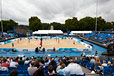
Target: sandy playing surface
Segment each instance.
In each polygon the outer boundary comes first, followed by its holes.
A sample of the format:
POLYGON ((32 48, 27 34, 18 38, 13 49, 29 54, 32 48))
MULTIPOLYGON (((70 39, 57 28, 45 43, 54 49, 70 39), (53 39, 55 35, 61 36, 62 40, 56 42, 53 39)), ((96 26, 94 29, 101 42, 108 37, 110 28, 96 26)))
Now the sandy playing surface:
MULTIPOLYGON (((43 39, 43 43, 42 47, 47 48, 45 49, 50 48, 55 48, 53 47, 58 48, 87 48, 81 44, 77 42, 76 41, 74 45, 73 42, 75 40, 69 39, 58 39, 60 40, 52 39, 43 39)), ((23 40, 18 40, 13 42, 14 44, 14 48, 35 48, 40 46, 40 39, 35 40, 37 39, 32 39, 31 38, 30 43, 28 39, 21 39, 23 40)), ((12 48, 12 43, 7 43, 9 44, 0 45, 0 48, 12 48)))

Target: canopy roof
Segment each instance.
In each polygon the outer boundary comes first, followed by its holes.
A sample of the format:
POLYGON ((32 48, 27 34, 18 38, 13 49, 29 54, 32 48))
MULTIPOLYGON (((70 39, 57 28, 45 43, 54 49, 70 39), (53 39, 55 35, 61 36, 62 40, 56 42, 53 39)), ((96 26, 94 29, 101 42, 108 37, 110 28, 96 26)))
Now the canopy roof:
POLYGON ((59 30, 40 30, 33 32, 33 34, 63 34, 63 31, 59 30))
POLYGON ((92 31, 71 31, 70 35, 71 34, 83 34, 88 33, 92 33, 92 31))

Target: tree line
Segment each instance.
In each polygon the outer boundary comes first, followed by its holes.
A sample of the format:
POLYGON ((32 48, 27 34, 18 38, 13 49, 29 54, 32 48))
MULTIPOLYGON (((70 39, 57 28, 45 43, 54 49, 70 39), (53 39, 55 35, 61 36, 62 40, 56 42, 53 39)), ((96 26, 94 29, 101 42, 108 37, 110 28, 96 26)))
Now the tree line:
MULTIPOLYGON (((65 20, 65 23, 64 24, 56 22, 48 23, 42 23, 40 19, 36 16, 32 16, 34 17, 30 17, 28 21, 29 21, 29 25, 28 26, 26 25, 27 26, 23 25, 19 25, 18 23, 11 19, 9 20, 3 20, 2 23, 3 21, 4 32, 6 32, 8 30, 13 30, 13 27, 25 27, 28 29, 26 30, 31 30, 35 31, 40 30, 49 30, 52 25, 54 28, 54 30, 61 30, 65 32, 67 32, 68 30, 75 31, 83 30, 81 31, 88 30, 94 31, 95 29, 96 22, 96 18, 94 17, 85 17, 79 20, 78 21, 77 17, 74 17, 70 19, 65 20)), ((106 29, 109 30, 114 28, 114 22, 110 22, 104 21, 106 20, 101 17, 97 17, 97 30, 100 31, 105 31, 106 29)), ((1 29, 1 20, 0 22, 0 31, 1 29)))

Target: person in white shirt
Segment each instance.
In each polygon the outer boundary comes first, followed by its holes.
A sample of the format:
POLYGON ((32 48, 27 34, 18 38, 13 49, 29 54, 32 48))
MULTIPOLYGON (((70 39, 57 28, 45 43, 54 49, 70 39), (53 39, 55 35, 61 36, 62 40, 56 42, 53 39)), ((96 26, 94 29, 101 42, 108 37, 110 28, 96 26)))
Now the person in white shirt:
POLYGON ((18 65, 18 63, 14 61, 16 60, 12 59, 14 60, 10 62, 10 67, 15 67, 15 69, 18 65))
POLYGON ((93 58, 91 58, 90 63, 95 63, 95 59, 93 58))
POLYGON ((25 62, 23 63, 25 64, 29 64, 30 62, 29 58, 26 58, 25 62))
POLYGON ((102 65, 103 67, 107 66, 107 64, 105 60, 103 60, 103 64, 102 65))
POLYGON ((29 74, 29 75, 33 75, 33 72, 38 69, 36 68, 38 67, 34 67, 34 63, 31 63, 30 68, 29 66, 27 70, 29 74))
POLYGON ((100 67, 99 65, 100 70, 103 70, 104 67, 107 66, 106 62, 107 61, 103 60, 103 63, 100 67))
POLYGON ((70 71, 68 67, 65 67, 67 66, 63 63, 59 69, 58 69, 57 73, 61 74, 59 75, 70 76, 70 71))
POLYGON ((83 75, 84 74, 82 69, 80 65, 76 63, 74 63, 74 62, 71 58, 70 61, 71 63, 66 67, 70 70, 70 74, 83 75))

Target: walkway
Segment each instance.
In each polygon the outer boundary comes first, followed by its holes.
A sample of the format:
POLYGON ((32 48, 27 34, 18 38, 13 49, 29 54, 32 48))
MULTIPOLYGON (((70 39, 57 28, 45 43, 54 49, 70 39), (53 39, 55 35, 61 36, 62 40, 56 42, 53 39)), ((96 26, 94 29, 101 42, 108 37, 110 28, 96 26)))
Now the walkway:
POLYGON ((82 67, 83 72, 87 75, 85 76, 101 76, 98 74, 92 74, 91 75, 90 70, 86 69, 88 68, 82 67))

